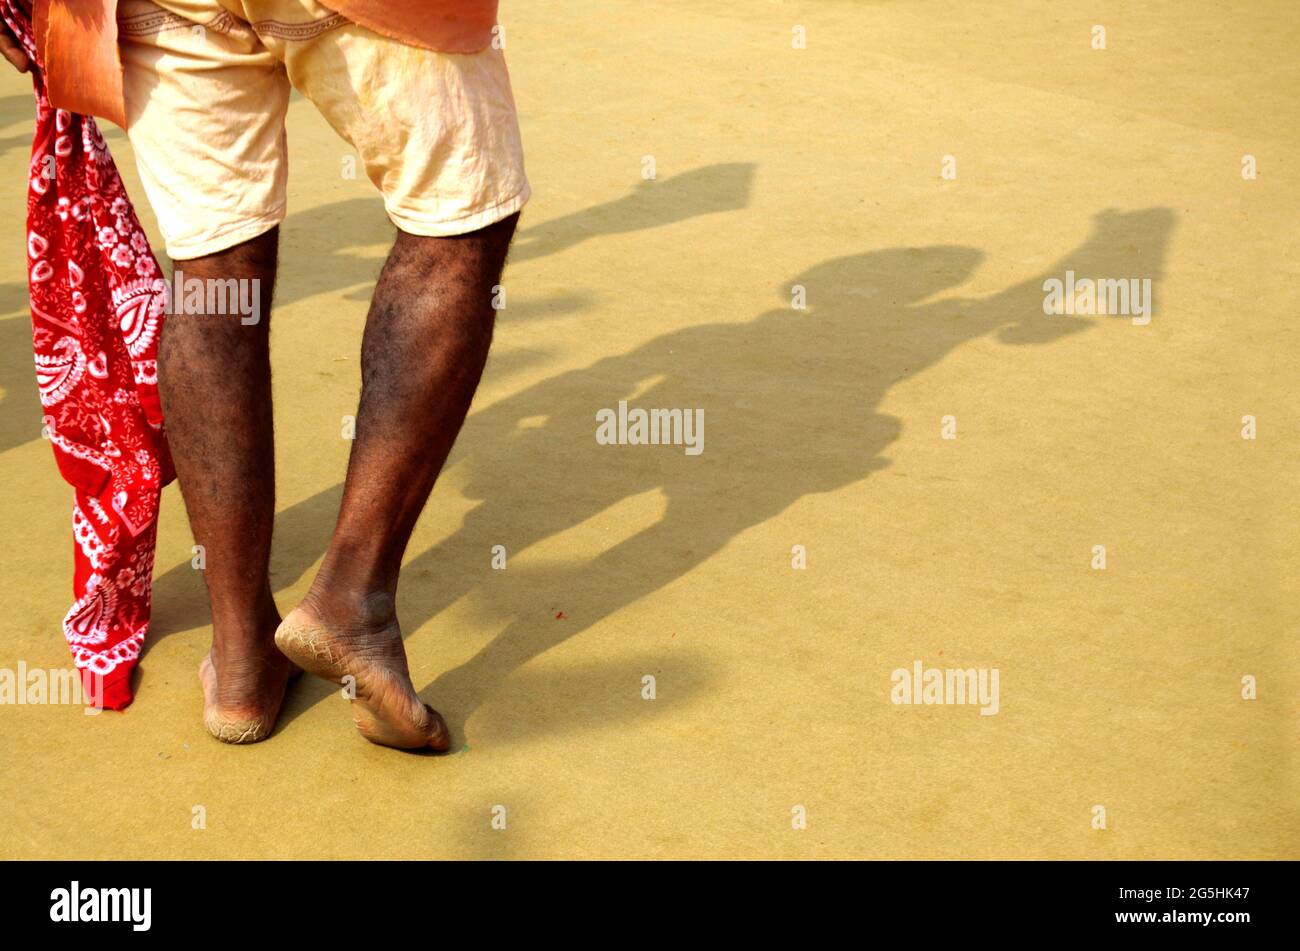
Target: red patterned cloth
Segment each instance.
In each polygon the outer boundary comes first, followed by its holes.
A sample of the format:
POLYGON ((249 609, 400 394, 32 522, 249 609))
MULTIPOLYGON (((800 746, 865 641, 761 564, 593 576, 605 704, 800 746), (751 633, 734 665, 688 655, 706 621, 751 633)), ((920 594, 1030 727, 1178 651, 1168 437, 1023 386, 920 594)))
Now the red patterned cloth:
POLYGON ((74 487, 73 528, 75 543, 74 603, 63 620, 63 631, 90 697, 105 708, 122 709, 132 701, 130 679, 149 625, 155 540, 161 487, 174 478, 157 391, 157 347, 167 303, 167 287, 105 142, 92 118, 54 109, 49 103, 28 20, 11 0, 0 0, 0 11, 32 60, 36 105, 36 125, 30 166, 26 246, 36 371, 48 436, 62 477, 74 487))

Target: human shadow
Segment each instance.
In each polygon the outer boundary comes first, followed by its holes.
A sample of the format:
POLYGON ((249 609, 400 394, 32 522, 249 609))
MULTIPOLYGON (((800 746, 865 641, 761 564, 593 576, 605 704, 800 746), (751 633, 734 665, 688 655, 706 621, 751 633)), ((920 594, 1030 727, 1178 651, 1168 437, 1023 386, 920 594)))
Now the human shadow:
MULTIPOLYGON (((534 225, 525 221, 510 252, 515 263, 562 251, 594 237, 654 229, 700 216, 742 209, 748 205, 755 167, 754 163, 721 163, 698 168, 658 181, 642 181, 629 195, 534 225)), ((281 227, 282 272, 276 288, 276 305, 287 304, 318 294, 347 289, 345 299, 369 301, 382 264, 382 259, 357 250, 391 243, 394 229, 378 197, 348 199, 291 213, 281 227), (295 271, 293 261, 312 261, 311 271, 295 271)), ((568 314, 587 308, 592 303, 588 294, 572 291, 531 300, 502 314, 512 320, 568 314)))
MULTIPOLYGON (((394 231, 379 198, 367 196, 321 205, 288 215, 281 229, 281 271, 275 291, 276 309, 313 296, 346 290, 348 299, 369 300, 383 260, 360 251, 390 242, 394 231), (293 261, 311 261, 310 271, 294 268, 293 261)), ((754 167, 751 162, 706 166, 656 183, 649 183, 630 196, 524 230, 521 240, 535 256, 568 247, 588 237, 662 226, 697 216, 744 207, 748 200, 754 167)), ((272 572, 277 592, 292 584, 323 553, 342 488, 336 485, 277 514, 272 572), (302 526, 328 526, 323 530, 301 532, 302 526), (279 562, 285 556, 292 560, 288 566, 279 562)), ((199 573, 186 560, 155 578, 151 631, 144 653, 167 635, 210 623, 210 612, 199 573)), ((557 293, 510 300, 499 314, 502 321, 539 321, 570 316, 592 307, 593 297, 580 289, 567 289, 557 293)), ((498 350, 490 358, 490 371, 496 380, 535 367, 553 356, 553 349, 498 350)), ((10 431, 25 435, 26 416, 9 422, 0 404, 0 437, 10 431)), ((11 347, 6 353, 18 353, 23 348, 11 347)), ((8 372, 8 364, 0 364, 0 372, 8 372)))
MULTIPOLYGON (((790 280, 806 289, 807 310, 778 306, 749 321, 707 323, 664 334, 631 351, 555 376, 473 413, 449 464, 467 497, 480 502, 449 537, 407 561, 399 603, 403 628, 410 634, 464 596, 477 624, 501 630, 467 661, 424 686, 420 695, 443 711, 458 738, 466 737, 467 720, 493 699, 474 729, 495 743, 525 742, 537 733, 597 728, 645 714, 636 691, 642 676, 653 673, 676 702, 685 702, 719 675, 702 656, 669 645, 687 620, 669 616, 630 652, 578 672, 517 671, 534 659, 692 571, 747 530, 772 519, 801 498, 858 483, 891 463, 884 453, 901 432, 901 421, 878 410, 891 388, 932 366, 962 344, 987 336, 1007 345, 1003 359, 1020 361, 1023 346, 1048 344, 1111 318, 1045 315, 1043 280, 1074 270, 1078 276, 1150 278, 1158 291, 1175 215, 1167 208, 1097 214, 1089 238, 1041 272, 997 293, 975 298, 946 293, 969 279, 983 253, 965 245, 884 249, 827 260, 790 280), (597 409, 615 407, 621 398, 641 407, 705 410, 704 453, 688 457, 679 446, 600 446, 594 438, 597 409), (592 559, 577 563, 518 558, 532 547, 590 521, 618 504, 649 493, 661 500, 662 515, 650 525, 628 532, 592 559), (494 544, 508 550, 508 569, 494 572, 488 563, 494 544)), ((338 485, 284 511, 277 520, 276 589, 299 580, 327 544, 341 494, 338 485)), ((324 683, 298 689, 285 707, 284 724, 335 691, 324 683)), ((161 577, 154 590, 164 616, 171 591, 199 582, 185 564, 161 577)), ((708 608, 745 619, 743 591, 708 608)), ((789 285, 776 289, 788 301, 789 285)))
MULTIPOLYGON (((890 389, 933 365, 964 343, 990 335, 1006 345, 1005 360, 1029 359, 1019 347, 1051 343, 1106 319, 1045 315, 1043 281, 1072 269, 1080 276, 1160 278, 1174 219, 1169 208, 1099 213, 1087 240, 1040 273, 1000 292, 979 298, 939 295, 965 281, 983 258, 980 250, 958 246, 886 249, 836 258, 814 266, 791 281, 807 288, 807 310, 777 307, 749 321, 697 325, 660 336, 632 351, 553 377, 473 414, 452 463, 466 468, 464 494, 480 502, 454 534, 406 564, 400 610, 404 629, 411 632, 471 591, 484 625, 503 624, 502 630, 467 662, 439 676, 421 691, 463 736, 466 722, 523 665, 685 575, 747 530, 771 519, 805 496, 839 490, 890 464, 884 452, 902 431, 900 421, 877 410, 890 389), (489 569, 490 548, 502 544, 512 557, 647 491, 662 497, 663 516, 584 562, 532 565, 526 558, 500 572, 489 569), (705 410, 704 453, 688 457, 680 446, 598 445, 595 412, 630 397, 634 406, 705 410)), ((539 683, 522 718, 554 715, 555 698, 539 683)), ((564 702, 564 714, 592 726, 590 691, 564 702)), ((746 617, 743 589, 707 610, 746 617)), ((679 623, 665 616, 665 631, 679 623)))
POLYGON ((641 181, 633 191, 623 197, 528 227, 521 231, 511 249, 511 260, 517 263, 566 250, 590 238, 653 229, 699 216, 743 209, 750 201, 755 163, 715 163, 655 181, 641 181))

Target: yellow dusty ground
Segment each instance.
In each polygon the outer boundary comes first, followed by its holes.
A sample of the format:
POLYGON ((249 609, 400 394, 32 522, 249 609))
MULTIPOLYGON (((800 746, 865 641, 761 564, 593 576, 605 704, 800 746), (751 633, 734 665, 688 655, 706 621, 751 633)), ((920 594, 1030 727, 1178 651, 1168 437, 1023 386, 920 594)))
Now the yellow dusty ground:
MULTIPOLYGON (((226 748, 204 734, 196 672, 211 634, 178 490, 165 493, 154 631, 131 709, 90 718, 71 706, 0 707, 0 856, 55 857, 1295 857, 1300 851, 1297 743, 1297 228, 1300 19, 1292 2, 1093 2, 1085 15, 1058 3, 675 2, 670 5, 506 2, 503 14, 535 194, 511 260, 496 349, 469 423, 413 540, 399 601, 416 685, 454 724, 458 753, 432 759, 370 747, 352 731, 344 699, 310 677, 296 689, 277 734, 254 748, 226 748), (624 399, 633 406, 703 408, 706 448, 597 445, 595 413, 624 399), (1044 316, 1044 279, 1149 277, 1153 318, 1044 316), (924 667, 998 668, 1000 709, 891 703, 891 671, 924 667), (494 545, 507 549, 507 569, 492 570, 494 545)), ((348 150, 300 98, 290 109, 291 192, 273 337, 280 497, 274 575, 282 610, 303 594, 329 535, 348 449, 340 419, 354 410, 365 305, 392 231, 368 183, 341 175, 348 150)), ((24 77, 0 77, 3 208, 0 503, 1 667, 67 665, 59 624, 70 590, 69 500, 41 431, 27 335, 20 212, 30 116, 24 77)), ((129 147, 116 130, 111 143, 143 207, 129 147)))

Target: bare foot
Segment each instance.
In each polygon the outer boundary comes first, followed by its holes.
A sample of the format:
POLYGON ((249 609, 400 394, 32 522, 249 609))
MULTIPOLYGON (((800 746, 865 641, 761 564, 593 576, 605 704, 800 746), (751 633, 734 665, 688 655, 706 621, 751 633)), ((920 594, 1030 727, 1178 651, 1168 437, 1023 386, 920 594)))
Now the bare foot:
POLYGON ((199 673, 204 695, 204 725, 216 739, 232 744, 246 744, 261 741, 270 735, 282 706, 288 684, 301 675, 302 671, 272 648, 264 657, 232 659, 228 658, 219 665, 212 650, 201 663, 199 673))
POLYGON ((275 642, 284 655, 309 672, 356 690, 352 706, 355 724, 364 737, 374 743, 402 749, 430 748, 444 752, 450 747, 450 733, 441 715, 419 699, 412 684, 391 595, 378 592, 360 600, 360 608, 350 617, 325 616, 327 612, 308 600, 289 613, 276 631, 275 642))

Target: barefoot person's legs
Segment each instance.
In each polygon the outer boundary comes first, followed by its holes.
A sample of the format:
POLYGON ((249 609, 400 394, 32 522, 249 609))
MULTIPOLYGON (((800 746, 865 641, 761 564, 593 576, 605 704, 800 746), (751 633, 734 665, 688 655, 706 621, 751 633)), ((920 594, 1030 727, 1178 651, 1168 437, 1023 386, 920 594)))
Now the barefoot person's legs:
MULTIPOLYGON (((356 677, 355 721, 369 739, 392 746, 445 748, 449 740, 442 719, 417 700, 394 617, 397 571, 412 528, 462 423, 483 367, 492 329, 491 297, 519 211, 529 196, 508 73, 500 49, 449 55, 403 44, 346 21, 314 0, 243 0, 239 3, 118 0, 128 125, 144 184, 173 260, 181 260, 188 277, 263 281, 263 303, 269 307, 275 243, 268 233, 283 219, 286 175, 284 121, 291 81, 354 147, 400 233, 377 288, 363 343, 363 396, 342 508, 333 545, 304 605, 287 618, 276 640, 291 659, 333 680, 356 677)), ((266 311, 252 327, 227 317, 172 316, 162 337, 164 412, 196 540, 205 546, 215 631, 213 652, 202 671, 210 728, 222 739, 249 741, 267 735, 281 701, 287 668, 266 653, 266 632, 277 620, 266 577, 273 505, 266 311)))
POLYGON ((341 509, 330 547, 304 603, 288 615, 276 638, 282 650, 309 670, 338 682, 351 675, 356 693, 353 710, 358 729, 369 739, 390 746, 446 748, 450 739, 441 717, 419 700, 411 683, 395 610, 399 567, 412 530, 464 420, 484 366, 493 330, 492 286, 497 283, 518 215, 460 237, 421 237, 400 232, 377 285, 368 316, 362 348, 362 394, 341 509))
POLYGON ((270 734, 293 667, 274 646, 273 635, 280 618, 270 589, 268 573, 274 506, 274 452, 268 337, 271 300, 276 271, 278 228, 228 250, 200 258, 173 262, 186 281, 199 280, 224 289, 232 278, 257 296, 257 322, 246 324, 239 314, 195 313, 174 304, 159 345, 159 384, 169 441, 194 539, 204 549, 204 576, 211 605, 213 632, 212 650, 199 669, 205 700, 205 725, 217 738, 233 743, 254 742, 270 734))
POLYGON ((308 670, 354 687, 353 716, 362 734, 374 742, 397 747, 445 749, 451 741, 442 718, 419 700, 410 678, 397 621, 395 596, 402 557, 414 526, 466 415, 486 359, 493 323, 492 297, 521 208, 529 196, 513 99, 502 51, 491 48, 472 54, 443 54, 408 46, 350 24, 301 42, 263 37, 269 49, 284 58, 290 80, 355 148, 400 232, 375 290, 363 338, 361 401, 340 514, 329 551, 304 603, 287 616, 275 639, 286 655, 308 670))
POLYGON ((274 647, 273 635, 279 619, 267 576, 274 508, 274 459, 268 342, 271 296, 276 274, 278 223, 283 217, 285 178, 283 119, 290 87, 282 64, 263 49, 251 32, 226 34, 215 26, 204 29, 147 1, 121 0, 117 10, 129 133, 143 182, 176 270, 205 290, 194 297, 174 294, 159 345, 159 384, 167 432, 194 538, 204 551, 204 576, 212 608, 213 642, 200 668, 205 725, 216 738, 233 743, 254 742, 270 735, 293 667, 274 647), (256 306, 256 321, 247 314, 230 312, 229 289, 256 306))

